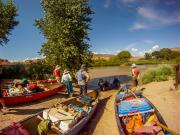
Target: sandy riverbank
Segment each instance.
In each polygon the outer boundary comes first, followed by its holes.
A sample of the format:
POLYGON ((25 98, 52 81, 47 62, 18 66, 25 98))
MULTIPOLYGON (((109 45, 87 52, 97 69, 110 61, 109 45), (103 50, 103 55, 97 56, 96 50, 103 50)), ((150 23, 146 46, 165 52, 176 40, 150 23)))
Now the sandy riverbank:
MULTIPOLYGON (((141 87, 145 88, 144 93, 145 96, 155 105, 162 115, 168 126, 170 128, 180 133, 180 110, 179 106, 180 100, 180 90, 174 91, 170 91, 169 88, 172 82, 173 81, 167 81, 165 82, 155 82, 142 86, 141 87)), ((91 120, 82 131, 79 135, 110 135, 108 134, 118 135, 118 129, 116 125, 116 122, 114 112, 114 100, 117 90, 113 90, 109 91, 101 92, 101 96, 102 100, 100 103, 98 108, 95 114, 91 120)), ((59 94, 57 95, 41 101, 32 103, 22 106, 17 106, 11 107, 10 112, 9 112, 5 115, 0 115, 0 128, 2 128, 8 125, 13 121, 16 121, 31 115, 40 111, 46 108, 47 108, 60 100, 59 98, 63 99, 67 98, 66 94, 59 94)))
MULTIPOLYGON (((162 115, 166 122, 169 127, 174 130, 180 133, 180 110, 179 106, 180 100, 180 90, 176 91, 169 91, 169 88, 172 83, 172 81, 168 81, 164 82, 155 82, 142 86, 140 86, 145 88, 144 93, 145 96, 155 105, 162 115)), ((115 95, 117 92, 117 90, 112 90, 110 91, 106 91, 101 93, 101 97, 102 99, 100 103, 96 112, 91 120, 85 127, 80 134, 81 135, 110 135, 110 134, 114 135, 118 135, 118 129, 116 125, 116 123, 114 111, 114 101, 115 95)), ((5 115, 0 115, 0 129, 10 124, 11 122, 20 120, 51 106, 56 103, 61 99, 62 100, 68 97, 67 96, 66 94, 61 93, 56 95, 37 102, 30 103, 22 106, 16 106, 10 107, 10 111, 5 115)), ((123 68, 125 69, 120 69, 116 68, 112 67, 114 68, 109 68, 90 70, 91 78, 92 79, 90 85, 92 88, 96 89, 97 83, 98 78, 107 77, 104 79, 111 80, 112 80, 114 75, 118 76, 122 83, 126 82, 130 80, 130 77, 128 73, 129 69, 123 68)))

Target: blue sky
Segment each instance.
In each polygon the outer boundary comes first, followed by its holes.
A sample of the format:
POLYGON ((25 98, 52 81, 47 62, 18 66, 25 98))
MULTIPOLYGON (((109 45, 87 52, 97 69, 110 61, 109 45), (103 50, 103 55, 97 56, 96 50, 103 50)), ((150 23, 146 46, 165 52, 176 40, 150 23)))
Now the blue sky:
MULTIPOLYGON (((91 27, 92 29, 89 34, 91 47, 90 50, 97 53, 108 53, 115 54, 120 51, 125 50, 129 50, 134 55, 142 56, 146 52, 151 52, 158 49, 166 47, 172 48, 173 47, 180 47, 180 8, 177 6, 180 5, 180 0, 90 0, 90 4, 95 13, 92 17, 93 17, 91 27)), ((39 57, 38 52, 42 45, 45 40, 43 36, 37 28, 33 24, 35 19, 43 16, 43 12, 41 8, 39 0, 15 0, 15 2, 18 7, 18 15, 17 20, 19 21, 19 25, 12 31, 12 35, 10 36, 10 40, 6 46, 2 47, 0 45, 0 58, 3 58, 11 60, 17 59, 20 60, 24 59, 29 58, 39 57)))

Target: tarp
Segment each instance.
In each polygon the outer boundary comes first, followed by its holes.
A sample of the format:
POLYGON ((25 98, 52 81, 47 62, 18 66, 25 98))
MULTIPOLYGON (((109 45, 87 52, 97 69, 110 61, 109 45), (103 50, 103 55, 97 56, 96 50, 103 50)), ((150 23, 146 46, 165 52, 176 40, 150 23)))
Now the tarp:
POLYGON ((119 115, 123 115, 134 112, 141 112, 151 110, 152 108, 146 101, 144 98, 136 98, 138 99, 129 100, 120 102, 120 104, 118 104, 118 113, 119 115))

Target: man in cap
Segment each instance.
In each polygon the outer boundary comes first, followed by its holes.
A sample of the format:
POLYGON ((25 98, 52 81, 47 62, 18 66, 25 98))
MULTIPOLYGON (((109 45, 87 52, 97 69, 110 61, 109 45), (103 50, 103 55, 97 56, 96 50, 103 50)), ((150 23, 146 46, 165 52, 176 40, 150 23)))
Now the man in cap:
POLYGON ((136 67, 138 66, 136 64, 132 64, 132 66, 130 67, 132 67, 131 71, 132 73, 133 85, 136 87, 138 85, 138 81, 140 72, 140 69, 136 67))
POLYGON ((83 95, 87 94, 87 85, 90 78, 88 73, 86 71, 86 66, 87 65, 83 64, 82 63, 81 68, 76 74, 76 79, 77 79, 80 90, 80 95, 83 94, 83 95))

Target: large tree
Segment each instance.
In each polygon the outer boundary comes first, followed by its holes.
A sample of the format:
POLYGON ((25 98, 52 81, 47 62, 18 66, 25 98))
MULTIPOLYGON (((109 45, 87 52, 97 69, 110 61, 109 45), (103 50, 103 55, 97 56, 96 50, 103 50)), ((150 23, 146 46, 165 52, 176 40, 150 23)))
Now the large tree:
POLYGON ((118 58, 122 61, 127 61, 132 57, 130 52, 128 51, 122 51, 117 54, 118 58))
POLYGON ((91 52, 89 51, 88 36, 88 32, 90 28, 91 17, 92 11, 88 3, 88 0, 41 0, 41 4, 44 11, 44 17, 35 21, 35 25, 39 28, 44 35, 47 40, 42 46, 40 53, 44 54, 45 55, 47 60, 50 64, 54 66, 58 64, 63 68, 67 68, 73 71, 73 72, 77 70, 80 66, 82 63, 89 64, 89 63, 91 59, 91 52))
POLYGON ((2 2, 2 0, 0 0, 0 45, 2 45, 2 46, 6 44, 9 41, 8 36, 9 35, 10 35, 11 30, 15 28, 14 27, 18 24, 18 20, 17 22, 15 18, 17 15, 17 9, 15 5, 12 1, 13 0, 9 0, 5 3, 6 2, 2 2))

